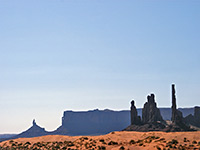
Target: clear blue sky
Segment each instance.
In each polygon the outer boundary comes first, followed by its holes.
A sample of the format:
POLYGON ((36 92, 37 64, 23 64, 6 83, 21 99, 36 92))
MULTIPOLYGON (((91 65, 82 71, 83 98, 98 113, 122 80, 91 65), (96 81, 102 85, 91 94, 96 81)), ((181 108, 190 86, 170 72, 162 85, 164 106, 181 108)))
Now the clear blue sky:
POLYGON ((129 110, 131 99, 135 99, 137 107, 141 108, 146 100, 146 96, 151 93, 155 93, 157 103, 159 107, 171 107, 171 101, 170 88, 172 83, 176 84, 178 107, 192 107, 200 104, 200 10, 200 1, 186 0, 149 0, 145 1, 123 0, 0 0, 0 119, 0 133, 17 133, 23 131, 31 126, 32 119, 35 118, 39 125, 49 130, 55 130, 61 123, 61 119, 64 110, 89 110, 98 108, 100 109, 129 110))

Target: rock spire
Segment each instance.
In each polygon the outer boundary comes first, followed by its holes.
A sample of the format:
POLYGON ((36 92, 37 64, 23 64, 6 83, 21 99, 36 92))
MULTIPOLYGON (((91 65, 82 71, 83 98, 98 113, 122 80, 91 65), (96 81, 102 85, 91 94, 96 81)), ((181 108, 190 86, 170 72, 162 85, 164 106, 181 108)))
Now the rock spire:
POLYGON ((187 126, 185 122, 181 111, 179 111, 176 107, 176 97, 175 92, 176 94, 175 90, 175 86, 176 85, 172 84, 172 108, 171 106, 172 110, 172 116, 171 120, 173 124, 179 128, 179 130, 185 131, 190 130, 189 126, 187 126))
POLYGON ((144 124, 147 123, 153 123, 159 121, 163 121, 163 119, 160 113, 160 111, 157 107, 157 105, 155 101, 155 97, 154 94, 149 95, 147 97, 147 101, 144 105, 143 109, 142 110, 142 121, 144 124))
POLYGON ((142 124, 141 123, 141 119, 139 115, 138 117, 136 106, 135 108, 135 103, 133 99, 131 102, 131 125, 135 124, 136 125, 142 124))

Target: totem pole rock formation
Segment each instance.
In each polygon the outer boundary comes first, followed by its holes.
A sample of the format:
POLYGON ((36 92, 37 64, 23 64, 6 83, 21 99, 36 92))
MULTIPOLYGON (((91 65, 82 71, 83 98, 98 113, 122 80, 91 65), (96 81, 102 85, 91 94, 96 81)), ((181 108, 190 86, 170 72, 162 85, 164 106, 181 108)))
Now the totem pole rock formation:
POLYGON ((179 110, 177 110, 176 106, 177 108, 176 103, 176 95, 174 94, 176 94, 175 90, 175 86, 176 85, 172 84, 172 108, 171 106, 172 110, 172 118, 171 119, 172 123, 179 124, 181 124, 183 121, 182 111, 181 113, 179 110))
POLYGON ((155 97, 154 94, 152 94, 149 96, 148 94, 147 99, 148 100, 144 105, 144 106, 142 110, 142 121, 144 124, 147 123, 154 123, 158 121, 163 121, 163 119, 160 113, 160 111, 157 107, 157 105, 155 101, 155 97))
POLYGON ((135 103, 133 99, 131 102, 131 112, 130 110, 131 116, 131 125, 140 125, 141 123, 141 119, 139 115, 138 117, 136 106, 135 108, 135 103))
POLYGON ((172 108, 172 114, 171 123, 164 120, 163 119, 155 101, 155 97, 154 94, 148 95, 147 97, 147 101, 144 105, 143 109, 142 110, 142 120, 138 119, 137 112, 136 108, 134 104, 134 101, 131 102, 131 125, 124 129, 124 131, 140 131, 144 132, 153 131, 175 132, 180 131, 193 131, 197 130, 195 129, 190 128, 186 123, 186 119, 189 123, 187 124, 200 124, 200 107, 195 107, 195 111, 194 116, 191 115, 187 116, 189 117, 183 118, 182 113, 177 108, 176 103, 175 86, 176 85, 172 84, 172 105, 171 110, 172 108))
POLYGON ((190 130, 189 126, 187 126, 185 122, 183 117, 182 112, 179 111, 176 107, 176 97, 175 93, 176 94, 175 90, 175 86, 176 85, 172 84, 172 108, 171 106, 172 110, 172 117, 171 119, 172 123, 176 126, 180 128, 177 130, 186 130, 184 131, 190 130))

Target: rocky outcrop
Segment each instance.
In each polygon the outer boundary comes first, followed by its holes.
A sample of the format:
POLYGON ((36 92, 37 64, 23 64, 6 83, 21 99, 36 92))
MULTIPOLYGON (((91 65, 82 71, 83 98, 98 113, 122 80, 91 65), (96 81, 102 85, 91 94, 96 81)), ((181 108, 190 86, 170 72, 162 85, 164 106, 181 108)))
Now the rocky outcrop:
POLYGON ((166 126, 165 127, 165 123, 160 113, 160 111, 157 107, 157 105, 155 101, 155 97, 154 94, 149 95, 147 97, 147 101, 144 105, 143 109, 142 110, 142 119, 143 120, 139 119, 138 120, 137 111, 134 105, 134 101, 131 102, 131 125, 127 127, 124 131, 139 131, 143 132, 154 131, 163 131, 166 126))
POLYGON ((177 129, 181 131, 186 131, 190 130, 190 127, 186 125, 186 124, 183 117, 182 112, 179 111, 176 107, 177 107, 176 104, 176 97, 175 93, 176 94, 175 90, 175 86, 176 85, 172 84, 172 108, 171 106, 172 110, 172 116, 171 120, 175 127, 176 126, 181 129, 177 129))
POLYGON ((135 125, 133 124, 137 125, 140 125, 141 123, 141 119, 139 115, 138 117, 137 109, 136 109, 134 100, 132 100, 131 103, 131 112, 130 110, 131 116, 131 125, 135 125))
MULTIPOLYGON (((135 108, 134 104, 134 100, 131 104, 132 104, 131 109, 131 125, 124 129, 126 131, 141 131, 145 132, 152 131, 163 131, 168 132, 187 131, 195 131, 189 127, 184 121, 184 119, 181 112, 176 108, 176 99, 175 90, 175 86, 173 83, 172 88, 172 104, 171 111, 172 113, 171 122, 169 121, 165 122, 162 117, 160 113, 160 111, 157 107, 154 94, 148 95, 147 97, 147 101, 144 105, 143 109, 142 110, 142 124, 134 124, 134 122, 133 121, 137 119, 137 113, 135 113, 136 108, 135 108)), ((200 109, 198 108, 197 107, 195 112, 196 116, 188 117, 191 119, 195 120, 195 118, 199 119, 200 109)))
POLYGON ((14 137, 12 138, 16 138, 27 137, 25 138, 30 137, 35 137, 47 135, 50 133, 44 130, 46 129, 42 128, 36 124, 35 120, 34 118, 32 125, 32 127, 31 127, 27 130, 21 133, 14 137))
POLYGON ((144 106, 142 110, 142 121, 144 124, 157 122, 158 121, 163 121, 163 119, 160 113, 160 111, 157 107, 157 105, 155 101, 155 97, 154 94, 152 94, 149 96, 148 94, 147 99, 148 100, 144 105, 144 106))
MULTIPOLYGON (((195 120, 199 121, 200 123, 200 107, 196 106, 194 109, 194 116, 195 120)), ((199 124, 199 126, 200 126, 200 125, 199 124)))
POLYGON ((178 109, 177 111, 176 100, 175 90, 175 86, 176 85, 172 84, 172 108, 171 106, 172 110, 172 118, 171 119, 172 123, 179 124, 183 124, 183 118, 182 114, 178 109))
POLYGON ((195 108, 194 106, 194 115, 191 114, 185 117, 184 120, 188 125, 196 126, 196 127, 200 128, 200 107, 196 106, 195 108))

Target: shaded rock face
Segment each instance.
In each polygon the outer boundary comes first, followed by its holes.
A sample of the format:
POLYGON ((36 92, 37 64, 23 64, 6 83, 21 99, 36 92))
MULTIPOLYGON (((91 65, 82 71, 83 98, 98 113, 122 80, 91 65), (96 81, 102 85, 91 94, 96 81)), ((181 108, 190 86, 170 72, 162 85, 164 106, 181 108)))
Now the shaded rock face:
POLYGON ((172 84, 172 108, 171 106, 172 110, 172 116, 171 121, 176 124, 180 124, 183 122, 183 118, 182 111, 181 113, 178 109, 177 111, 176 100, 176 95, 174 94, 176 94, 175 90, 175 86, 176 85, 172 84))
POLYGON ((165 124, 157 122, 153 122, 155 123, 151 123, 139 125, 131 125, 129 126, 125 129, 122 131, 138 131, 142 132, 157 131, 163 131, 165 128, 166 127, 165 124))
POLYGON ((172 116, 171 120, 175 127, 176 125, 179 129, 180 128, 181 131, 186 131, 190 130, 189 126, 187 126, 185 122, 181 111, 179 111, 176 107, 176 99, 175 90, 175 86, 176 85, 172 84, 172 108, 171 106, 172 110, 172 116))
MULTIPOLYGON (((171 122, 168 122, 164 121, 160 113, 160 111, 157 107, 154 94, 148 95, 147 98, 148 101, 144 104, 144 106, 142 110, 142 124, 139 125, 134 123, 134 122, 137 118, 137 114, 135 111, 136 109, 134 105, 134 101, 130 104, 132 104, 131 109, 131 125, 124 129, 126 131, 143 131, 141 132, 156 131, 174 132, 181 131, 193 131, 196 129, 192 129, 188 126, 186 124, 183 117, 182 112, 177 109, 176 106, 176 100, 175 89, 175 85, 172 85, 172 104, 171 111, 172 113, 171 122)), ((195 123, 197 123, 194 121, 199 120, 200 108, 198 107, 196 107, 195 112, 195 116, 189 115, 191 116, 187 117, 195 123), (195 117, 196 118, 198 119, 195 120, 195 117)))
POLYGON ((200 107, 196 107, 198 106, 194 107, 194 115, 191 114, 185 117, 184 120, 188 125, 192 125, 200 128, 200 107))
MULTIPOLYGON (((194 117, 196 121, 197 119, 200 123, 200 107, 196 106, 194 109, 194 117)), ((199 126, 200 126, 200 125, 199 124, 199 126)))
POLYGON ((136 125, 140 125, 141 123, 141 119, 139 115, 138 117, 137 109, 136 109, 134 100, 132 100, 131 103, 131 112, 130 110, 131 116, 131 125, 135 124, 136 125))
POLYGON ((119 131, 124 129, 130 122, 130 111, 120 111, 104 110, 100 110, 96 110, 79 112, 69 111, 65 111, 62 120, 62 126, 57 129, 54 133, 55 134, 65 134, 74 136, 77 135, 97 135, 106 134, 113 131, 119 131))
POLYGON ((31 127, 27 130, 21 133, 14 137, 14 138, 29 137, 36 137, 40 136, 47 135, 50 133, 44 130, 46 129, 42 128, 36 124, 35 119, 33 121, 32 127, 31 127))
POLYGON ((147 99, 148 100, 144 105, 144 106, 142 110, 142 121, 144 124, 149 123, 153 123, 159 121, 163 121, 163 119, 160 113, 160 111, 157 107, 157 104, 155 102, 155 98, 154 94, 152 94, 149 96, 148 94, 147 99))

